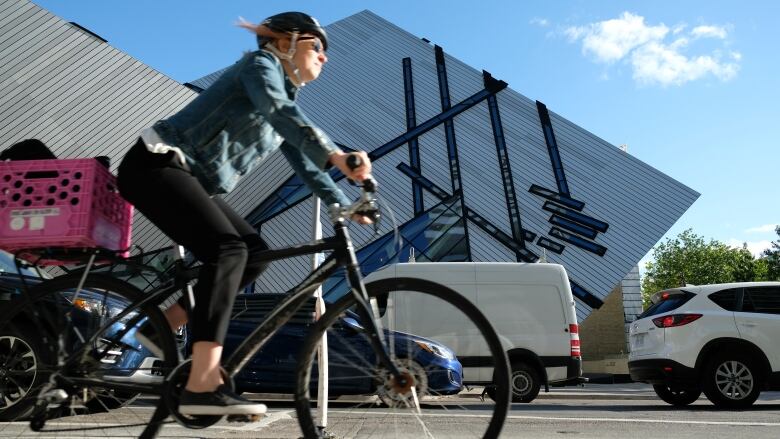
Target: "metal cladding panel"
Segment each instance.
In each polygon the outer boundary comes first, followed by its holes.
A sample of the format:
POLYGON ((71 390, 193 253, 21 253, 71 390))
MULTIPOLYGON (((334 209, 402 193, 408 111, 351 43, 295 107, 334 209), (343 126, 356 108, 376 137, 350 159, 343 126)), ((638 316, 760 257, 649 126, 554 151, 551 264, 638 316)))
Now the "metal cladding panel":
POLYGON ((192 85, 201 89, 206 89, 216 81, 221 75, 225 71, 230 67, 226 67, 221 69, 206 76, 198 79, 190 83, 192 85))
POLYGON ((641 285, 639 267, 635 266, 625 277, 621 282, 621 289, 623 297, 625 335, 626 339, 626 352, 630 351, 630 344, 628 340, 630 325, 643 310, 642 302, 641 285))
POLYGON ((454 129, 459 154, 465 204, 507 234, 511 235, 504 188, 501 183, 502 179, 497 158, 487 103, 483 102, 454 118, 454 129))
POLYGON ((479 228, 479 227, 469 227, 469 236, 472 260, 473 262, 513 261, 515 258, 515 253, 505 247, 486 232, 479 228))
MULTIPOLYGON (((196 96, 194 92, 111 46, 101 39, 26 0, 0 0, 0 117, 3 121, 0 131, 0 150, 26 138, 36 138, 44 142, 60 158, 75 158, 109 156, 114 171, 125 153, 134 144, 140 130, 175 112, 196 96)), ((134 243, 148 250, 168 245, 169 240, 138 213, 134 222, 134 243)))
MULTIPOLYGON (((521 243, 531 254, 565 266, 576 288, 578 319, 586 318, 696 199, 699 194, 544 107, 514 91, 485 78, 482 73, 445 54, 437 58, 435 47, 417 38, 366 10, 326 27, 331 39, 328 63, 320 79, 302 89, 298 99, 308 116, 337 142, 349 147, 375 152, 374 165, 383 196, 391 202, 401 224, 413 219, 412 176, 398 169, 399 164, 411 165, 409 139, 417 138, 420 157, 419 174, 448 195, 452 195, 451 165, 460 171, 463 203, 495 232, 488 233, 470 218, 468 224, 470 258, 482 261, 517 261, 516 251, 507 246, 506 237, 512 240, 512 224, 519 225, 531 236, 521 243), (403 59, 409 60, 414 102, 414 126, 408 130, 403 59), (504 179, 512 179, 519 217, 511 220, 504 179), (449 158, 445 123, 451 120, 457 156, 449 158), (449 107, 442 102, 442 70, 449 90, 449 107), (487 95, 495 96, 499 117, 491 113, 487 95), (498 132, 503 136, 504 167, 496 140, 498 132), (407 139, 400 137, 421 126, 428 128, 407 139), (457 115, 446 112, 457 108, 457 115)), ((294 236, 300 224, 285 224, 283 214, 272 220, 278 237, 294 236)), ((365 228, 352 228, 358 248, 377 237, 365 228)), ((441 201, 428 190, 422 190, 426 210, 441 201)), ((241 200, 242 210, 251 204, 243 194, 235 197, 241 200)), ((308 213, 296 207, 292 209, 308 218, 308 213)), ((378 235, 385 235, 387 224, 383 224, 378 235)), ((300 216, 289 216, 290 220, 301 223, 300 216)), ((257 206, 265 197, 253 197, 257 206)))
MULTIPOLYGON (((439 126, 418 138, 421 164, 421 173, 439 187, 447 192, 451 192, 451 180, 444 126, 439 126)), ((429 208, 441 201, 429 194, 424 194, 425 207, 429 208)), ((407 151, 409 148, 398 148, 407 151)))

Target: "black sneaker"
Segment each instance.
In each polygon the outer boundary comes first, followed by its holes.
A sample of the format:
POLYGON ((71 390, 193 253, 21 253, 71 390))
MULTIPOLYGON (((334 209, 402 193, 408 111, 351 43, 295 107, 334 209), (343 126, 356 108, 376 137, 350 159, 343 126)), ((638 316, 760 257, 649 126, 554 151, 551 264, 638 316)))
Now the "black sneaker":
POLYGON ((157 358, 163 359, 164 355, 163 351, 159 346, 159 336, 153 329, 151 325, 149 325, 147 320, 136 332, 135 336, 138 341, 157 358))
POLYGON ((268 408, 263 404, 250 401, 239 396, 232 392, 229 387, 225 385, 220 385, 215 392, 207 392, 199 393, 183 390, 180 399, 179 408, 179 412, 184 415, 257 415, 264 414, 268 408))

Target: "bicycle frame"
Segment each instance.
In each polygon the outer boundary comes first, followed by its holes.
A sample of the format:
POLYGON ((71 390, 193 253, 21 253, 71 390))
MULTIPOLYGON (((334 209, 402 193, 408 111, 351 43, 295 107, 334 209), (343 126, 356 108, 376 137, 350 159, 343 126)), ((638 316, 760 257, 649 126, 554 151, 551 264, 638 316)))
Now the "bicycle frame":
POLYGON ((285 249, 263 251, 260 255, 261 260, 270 261, 326 251, 334 251, 329 257, 297 286, 272 310, 260 324, 240 345, 225 363, 224 368, 231 377, 238 373, 245 365, 262 347, 295 313, 312 295, 314 291, 340 267, 344 267, 347 272, 347 279, 358 304, 357 313, 363 321, 372 347, 381 364, 389 370, 392 375, 400 379, 401 375, 391 360, 389 354, 381 343, 382 330, 377 317, 372 310, 362 278, 354 249, 350 240, 345 220, 340 218, 334 222, 335 236, 310 243, 285 249))

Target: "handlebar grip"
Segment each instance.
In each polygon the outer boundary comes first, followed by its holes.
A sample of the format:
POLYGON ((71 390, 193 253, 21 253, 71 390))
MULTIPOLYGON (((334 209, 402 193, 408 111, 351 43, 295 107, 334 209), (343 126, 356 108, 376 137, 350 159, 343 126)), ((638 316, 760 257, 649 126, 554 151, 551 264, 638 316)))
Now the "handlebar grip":
POLYGON ((369 178, 363 181, 363 190, 367 192, 376 192, 376 185, 377 187, 376 181, 371 178, 369 178))
POLYGON ((357 154, 349 154, 346 160, 346 163, 348 167, 352 170, 354 170, 359 167, 363 164, 361 157, 357 154))

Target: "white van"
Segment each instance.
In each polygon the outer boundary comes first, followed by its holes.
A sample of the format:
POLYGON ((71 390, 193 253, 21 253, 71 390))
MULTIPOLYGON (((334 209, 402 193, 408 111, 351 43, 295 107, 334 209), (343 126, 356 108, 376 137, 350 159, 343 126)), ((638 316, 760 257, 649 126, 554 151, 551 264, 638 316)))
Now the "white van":
MULTIPOLYGON (((572 384, 582 382, 580 347, 574 301, 565 269, 561 265, 542 263, 506 263, 436 262, 432 263, 400 263, 386 266, 366 277, 366 282, 396 277, 407 277, 424 279, 445 285, 471 300, 486 315, 498 334, 507 353, 512 369, 513 402, 529 402, 536 398, 542 384, 549 390, 548 384, 572 384)), ((486 347, 454 341, 468 337, 457 321, 447 322, 442 328, 442 319, 436 319, 436 328, 429 323, 435 310, 427 309, 424 304, 406 304, 402 308, 417 315, 404 317, 404 322, 412 322, 413 327, 402 329, 411 333, 437 340, 452 347, 464 368, 464 383, 472 385, 485 385, 487 394, 492 397, 493 368, 486 347)))

